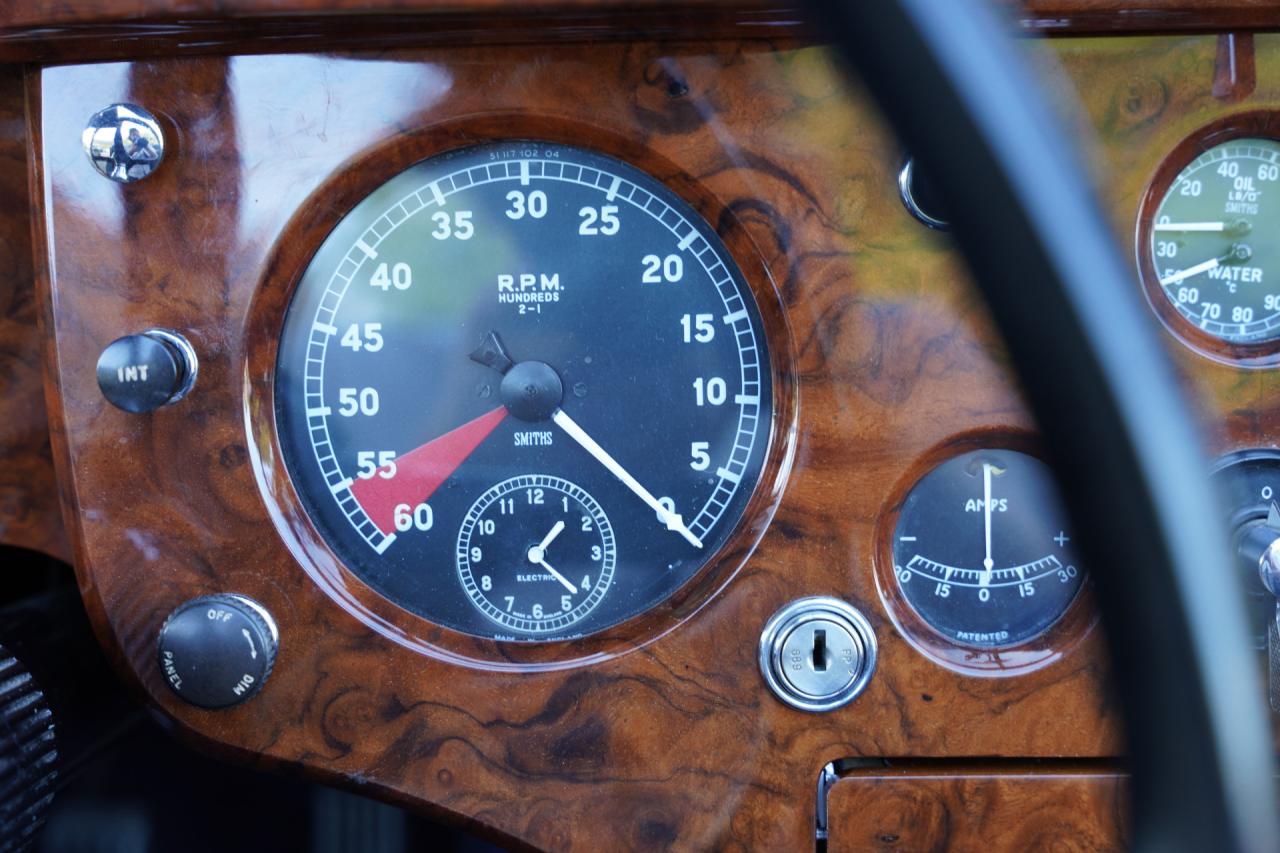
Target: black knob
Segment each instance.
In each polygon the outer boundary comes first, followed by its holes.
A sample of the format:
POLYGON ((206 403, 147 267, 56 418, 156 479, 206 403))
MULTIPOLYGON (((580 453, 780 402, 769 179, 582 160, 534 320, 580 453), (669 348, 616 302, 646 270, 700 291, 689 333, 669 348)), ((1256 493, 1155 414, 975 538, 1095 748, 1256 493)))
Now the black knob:
POLYGON ((106 347, 98 360, 97 377, 100 388, 107 400, 120 409, 133 413, 149 412, 182 399, 194 383, 196 372, 195 353, 184 338, 166 330, 150 330, 119 338, 106 347))
POLYGON ((258 603, 238 594, 218 594, 189 600, 172 612, 161 629, 159 640, 159 663, 166 682, 181 698, 200 707, 212 709, 228 707, 243 702, 257 693, 270 675, 278 647, 278 634, 270 614, 258 603))
POLYGON ((53 713, 40 686, 25 666, 4 647, 0 645, 0 765, 6 769, 5 795, 0 798, 0 838, 16 845, 2 849, 25 850, 42 826, 57 788, 59 764, 58 736, 53 713))

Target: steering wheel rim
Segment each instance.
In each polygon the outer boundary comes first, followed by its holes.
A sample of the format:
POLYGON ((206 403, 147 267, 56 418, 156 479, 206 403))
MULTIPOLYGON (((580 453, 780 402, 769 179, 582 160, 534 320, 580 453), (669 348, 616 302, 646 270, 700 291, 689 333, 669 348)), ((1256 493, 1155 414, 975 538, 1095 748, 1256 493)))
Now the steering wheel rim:
POLYGON ((1008 35, 1009 25, 975 0, 847 0, 814 4, 831 38, 863 80, 907 148, 929 168, 961 248, 1005 340, 1046 444, 1093 575, 1125 719, 1132 788, 1134 850, 1279 850, 1271 745, 1256 664, 1247 637, 1242 579, 1233 566, 1192 418, 1128 266, 1091 191, 1091 181, 1067 130, 1033 86, 1037 77, 1008 35))

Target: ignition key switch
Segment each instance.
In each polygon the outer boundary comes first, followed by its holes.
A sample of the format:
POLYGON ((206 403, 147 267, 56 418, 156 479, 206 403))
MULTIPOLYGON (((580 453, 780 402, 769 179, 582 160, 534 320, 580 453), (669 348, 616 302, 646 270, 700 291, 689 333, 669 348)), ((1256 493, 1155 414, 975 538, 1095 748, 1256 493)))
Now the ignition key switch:
POLYGON ((877 648, 873 630, 861 613, 843 601, 827 597, 810 597, 797 600, 778 611, 766 624, 760 640, 759 663, 766 683, 783 702, 798 709, 816 712, 833 710, 850 702, 865 688, 875 668, 877 648))

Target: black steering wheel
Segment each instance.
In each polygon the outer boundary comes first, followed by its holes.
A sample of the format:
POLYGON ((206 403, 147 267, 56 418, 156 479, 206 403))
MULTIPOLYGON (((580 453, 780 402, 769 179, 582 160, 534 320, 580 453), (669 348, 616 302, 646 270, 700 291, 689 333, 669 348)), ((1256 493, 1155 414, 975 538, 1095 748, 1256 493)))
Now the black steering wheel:
POLYGON ((929 168, 961 249, 1009 347, 1095 577, 1119 695, 1124 705, 1132 783, 1135 850, 1279 850, 1272 751, 1257 664, 1247 641, 1244 596, 1210 488, 1196 429, 1133 277, 1094 198, 1074 140, 1034 85, 1035 77, 1002 21, 982 2, 971 0, 824 0, 819 7, 831 37, 866 83, 906 147, 929 168))

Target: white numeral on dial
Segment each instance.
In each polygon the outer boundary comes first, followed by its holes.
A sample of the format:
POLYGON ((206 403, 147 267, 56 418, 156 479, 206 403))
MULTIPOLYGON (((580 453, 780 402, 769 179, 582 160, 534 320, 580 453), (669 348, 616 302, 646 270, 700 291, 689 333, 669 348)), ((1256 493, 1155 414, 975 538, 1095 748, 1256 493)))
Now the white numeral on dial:
POLYGON ((620 229, 620 223, 617 205, 604 205, 599 209, 584 205, 577 214, 582 218, 579 227, 579 234, 588 236, 599 235, 611 236, 617 234, 620 229))
POLYGON ((412 269, 407 263, 399 262, 392 265, 384 262, 377 266, 370 280, 370 285, 386 291, 393 287, 398 290, 408 290, 412 284, 412 269))
POLYGON ((356 323, 351 324, 341 338, 341 345, 357 352, 363 350, 369 352, 376 352, 382 349, 384 341, 381 331, 382 326, 381 322, 371 322, 362 324, 356 323))
POLYGON ((427 503, 422 503, 412 506, 402 503, 395 507, 393 514, 394 525, 398 531, 403 532, 413 529, 424 531, 430 530, 433 524, 433 513, 431 508, 427 503))
POLYGON ((395 451, 357 451, 358 477, 362 479, 371 479, 376 474, 384 479, 392 479, 396 473, 395 456, 395 451))
POLYGON ((717 376, 709 379, 698 378, 694 380, 693 384, 695 391, 696 405, 700 407, 709 404, 713 406, 723 405, 727 398, 727 387, 725 381, 717 376))
POLYGON ((681 323, 683 334, 683 342, 688 343, 694 342, 703 343, 711 342, 715 338, 714 314, 698 314, 694 315, 684 314, 681 319, 681 323))
POLYGON ((431 236, 438 240, 446 240, 452 238, 460 240, 468 240, 474 235, 475 229, 472 220, 472 211, 468 210, 455 211, 451 216, 449 212, 439 211, 432 215, 432 219, 436 226, 431 232, 431 236))
POLYGON ((691 442, 691 458, 690 466, 693 470, 700 471, 708 469, 711 462, 711 458, 708 452, 710 446, 709 442, 691 442))
POLYGON ((513 220, 518 220, 523 218, 527 215, 532 218, 539 219, 546 215, 548 207, 547 195, 541 190, 534 190, 526 195, 523 191, 514 190, 506 194, 506 198, 513 206, 505 212, 506 216, 513 220))
POLYGON ((683 276, 683 259, 678 255, 668 255, 664 258, 651 254, 646 256, 641 260, 644 271, 642 277, 642 283, 674 283, 680 281, 683 276))
POLYGON ((373 388, 339 388, 339 414, 345 417, 352 417, 359 413, 368 416, 377 414, 379 407, 379 398, 377 390, 373 388))

